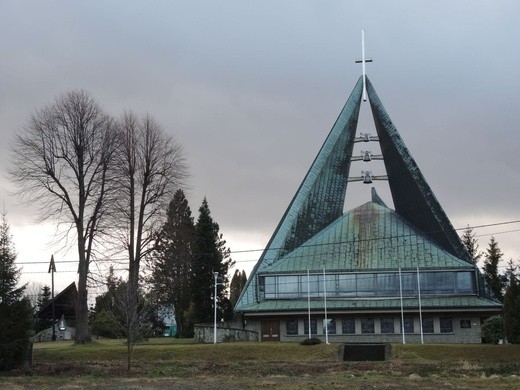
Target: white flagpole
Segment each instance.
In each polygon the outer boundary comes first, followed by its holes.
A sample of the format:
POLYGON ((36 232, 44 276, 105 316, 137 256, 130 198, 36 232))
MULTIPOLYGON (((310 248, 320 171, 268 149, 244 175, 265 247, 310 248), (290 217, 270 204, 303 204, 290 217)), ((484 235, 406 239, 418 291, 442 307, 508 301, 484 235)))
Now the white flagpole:
POLYGON ((417 265, 417 276, 418 296, 419 305, 420 325, 420 330, 421 344, 424 344, 423 330, 422 313, 421 293, 420 286, 420 281, 419 268, 417 265))
POLYGON ((308 269, 307 274, 307 279, 308 297, 308 324, 309 340, 311 337, 311 316, 310 297, 310 273, 308 269))
POLYGON ((399 267, 399 276, 400 294, 400 298, 401 314, 401 318, 402 338, 402 343, 406 345, 405 336, 404 318, 403 299, 402 286, 401 271, 401 267, 399 267))
POLYGON ((326 285, 325 272, 325 268, 323 268, 323 273, 324 293, 324 301, 325 321, 325 330, 326 344, 329 344, 328 333, 328 325, 327 306, 327 292, 326 285))

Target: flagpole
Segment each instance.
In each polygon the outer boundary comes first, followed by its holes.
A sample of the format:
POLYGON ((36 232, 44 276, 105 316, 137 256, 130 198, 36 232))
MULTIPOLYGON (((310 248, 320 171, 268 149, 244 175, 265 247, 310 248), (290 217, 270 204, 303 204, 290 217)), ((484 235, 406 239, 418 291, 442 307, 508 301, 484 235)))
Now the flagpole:
POLYGON ((325 272, 325 268, 323 268, 323 273, 324 293, 324 301, 325 321, 325 330, 326 344, 329 344, 328 331, 328 325, 327 306, 327 292, 326 285, 325 272))
POLYGON ((309 340, 311 337, 311 316, 310 297, 310 273, 308 269, 307 274, 307 280, 308 298, 308 326, 309 340))
POLYGON ((405 337, 404 316, 403 301, 402 284, 401 271, 401 267, 399 267, 399 276, 400 296, 401 316, 402 340, 402 344, 406 344, 405 337))
POLYGON ((424 344, 423 330, 422 313, 421 293, 420 286, 420 281, 419 268, 417 265, 417 276, 418 296, 419 305, 420 325, 420 330, 421 344, 424 344))

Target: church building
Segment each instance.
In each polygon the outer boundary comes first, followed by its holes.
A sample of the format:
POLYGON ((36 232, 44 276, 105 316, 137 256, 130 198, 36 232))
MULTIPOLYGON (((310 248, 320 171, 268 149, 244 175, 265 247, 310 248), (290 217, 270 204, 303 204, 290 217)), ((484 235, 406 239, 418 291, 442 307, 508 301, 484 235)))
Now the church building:
POLYGON ((262 341, 301 341, 310 337, 317 337, 323 341, 336 342, 481 343, 481 323, 488 317, 502 312, 502 305, 491 292, 385 110, 371 82, 363 73, 336 121, 253 270, 234 309, 241 314, 246 329, 257 331, 262 341), (388 206, 373 187, 366 203, 344 212, 348 185, 370 185, 376 180, 387 180, 394 208, 388 206), (368 98, 375 126, 374 134, 357 132, 360 105, 368 98), (368 169, 374 160, 384 163, 385 175, 375 175, 368 169), (354 150, 377 143, 381 154, 354 150))

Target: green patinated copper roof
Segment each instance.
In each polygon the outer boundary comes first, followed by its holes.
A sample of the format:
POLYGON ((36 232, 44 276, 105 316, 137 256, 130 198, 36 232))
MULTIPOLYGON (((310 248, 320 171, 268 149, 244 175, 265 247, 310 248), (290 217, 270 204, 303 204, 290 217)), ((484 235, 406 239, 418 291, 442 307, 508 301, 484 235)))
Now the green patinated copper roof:
POLYGON ((258 273, 301 273, 306 270, 319 271, 325 267, 327 272, 340 271, 394 270, 400 267, 404 269, 415 269, 417 266, 422 269, 473 269, 473 266, 445 251, 394 211, 389 208, 373 202, 369 202, 348 212, 296 249, 280 259, 272 265, 265 265, 258 269, 258 273))
MULTIPOLYGON (((412 269, 418 266, 423 269, 470 269, 474 267, 468 254, 446 215, 427 183, 385 110, 371 83, 367 77, 367 90, 380 146, 396 211, 389 209, 374 191, 371 201, 343 215, 343 211, 360 107, 363 84, 360 78, 304 179, 290 203, 259 260, 255 266, 235 307, 238 312, 255 307, 259 310, 280 301, 257 301, 257 275, 274 272, 300 273, 325 267, 329 271, 373 270, 412 269)), ((480 295, 492 299, 484 280, 477 270, 480 295)), ((295 308, 302 303, 298 301, 286 301, 295 308)))
POLYGON ((367 91, 377 132, 394 204, 396 212, 426 234, 442 248, 469 263, 473 262, 440 204, 436 198, 387 113, 369 79, 367 77, 367 91))
MULTIPOLYGON (((491 300, 474 296, 445 296, 441 297, 425 297, 421 298, 421 307, 423 311, 440 310, 472 309, 479 310, 487 310, 496 311, 501 309, 501 304, 491 300)), ((332 313, 335 311, 350 311, 348 312, 369 310, 373 311, 400 310, 401 306, 400 297, 395 298, 369 299, 327 299, 327 312, 332 313)), ((253 304, 243 307, 243 312, 307 312, 309 308, 307 300, 266 300, 257 304, 253 304)), ((418 298, 403 298, 403 310, 411 310, 418 311, 419 303, 418 298)), ((324 299, 310 300, 310 307, 313 312, 324 310, 324 299)))

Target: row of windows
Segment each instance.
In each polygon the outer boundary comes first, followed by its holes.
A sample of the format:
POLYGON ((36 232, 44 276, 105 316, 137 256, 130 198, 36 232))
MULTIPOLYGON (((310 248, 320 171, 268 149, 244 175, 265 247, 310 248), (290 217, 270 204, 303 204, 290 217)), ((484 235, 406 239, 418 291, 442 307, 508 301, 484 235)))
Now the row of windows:
POLYGON ((475 294, 474 273, 470 271, 444 271, 442 272, 423 272, 419 274, 419 285, 417 273, 411 272, 403 272, 400 278, 398 273, 360 273, 340 274, 288 275, 266 276, 260 277, 260 291, 263 299, 294 299, 306 297, 324 297, 351 297, 390 296, 399 296, 401 289, 404 296, 417 296, 420 288, 421 294, 430 295, 475 294))
MULTIPOLYGON (((360 334, 372 334, 376 333, 376 320, 379 320, 379 330, 381 334, 390 334, 401 333, 401 321, 397 320, 393 317, 384 317, 380 318, 370 317, 364 317, 360 319, 360 334)), ((322 334, 325 334, 326 327, 329 334, 356 334, 356 318, 339 318, 333 319, 323 320, 322 334)), ((451 317, 439 317, 439 329, 440 333, 453 333, 453 321, 451 317)), ((286 321, 286 335, 296 335, 300 334, 299 323, 300 319, 291 319, 286 321)), ((422 317, 422 329, 423 333, 434 333, 434 317, 422 317)), ((420 331, 420 329, 415 329, 414 317, 405 317, 403 324, 405 333, 415 333, 420 331)), ((311 330, 311 334, 318 334, 318 319, 312 317, 310 321, 311 330)), ((303 319, 303 335, 309 334, 309 319, 303 319)), ((465 319, 460 321, 460 328, 471 328, 471 321, 465 319)))

